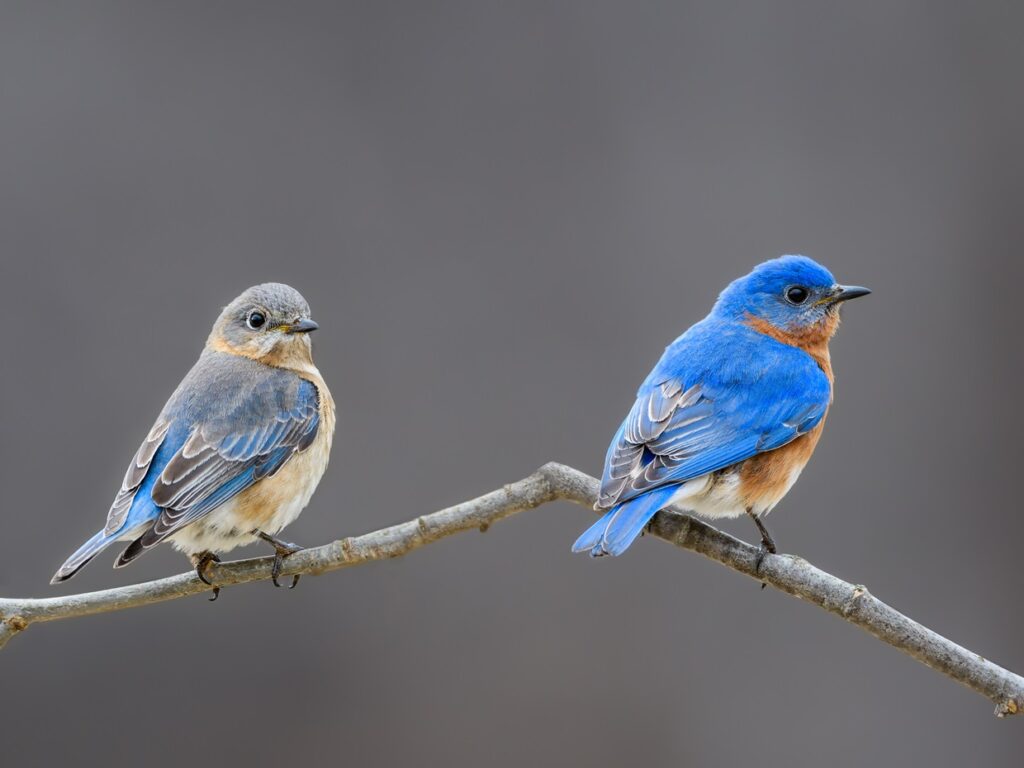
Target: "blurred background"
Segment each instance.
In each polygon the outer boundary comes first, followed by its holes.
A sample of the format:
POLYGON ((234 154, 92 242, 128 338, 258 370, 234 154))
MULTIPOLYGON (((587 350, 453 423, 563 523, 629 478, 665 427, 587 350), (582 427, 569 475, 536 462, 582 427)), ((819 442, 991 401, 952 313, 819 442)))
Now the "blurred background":
MULTIPOLYGON (((0 268, 5 326, 0 383, 0 595, 55 596, 183 572, 187 562, 167 547, 116 573, 109 551, 67 586, 48 587, 50 574, 102 521, 129 459, 200 348, 219 309, 251 283, 285 280, 305 293, 320 324, 315 354, 341 411, 331 468, 311 506, 285 537, 309 545, 382 527, 484 493, 556 459, 597 475, 607 443, 664 345, 707 312, 721 287, 764 258, 804 252, 875 295, 849 306, 832 352, 838 379, 834 409, 816 457, 768 523, 781 547, 851 581, 982 655, 1024 672, 1018 573, 1024 521, 1018 507, 1021 349, 1017 329, 1024 231, 1023 5, 997 2, 797 3, 4 3, 0 8, 0 268)), ((479 533, 446 540, 400 560, 304 580, 294 593, 260 584, 228 589, 214 606, 200 598, 29 629, 0 655, 0 741, 21 763, 166 766, 234 761, 273 765, 326 760, 374 765, 818 765, 1011 763, 1019 758, 1021 722, 994 720, 990 703, 839 620, 689 553, 647 538, 614 562, 570 556, 569 544, 593 519, 585 509, 554 503, 479 533)), ((749 520, 725 528, 755 542, 749 520)))

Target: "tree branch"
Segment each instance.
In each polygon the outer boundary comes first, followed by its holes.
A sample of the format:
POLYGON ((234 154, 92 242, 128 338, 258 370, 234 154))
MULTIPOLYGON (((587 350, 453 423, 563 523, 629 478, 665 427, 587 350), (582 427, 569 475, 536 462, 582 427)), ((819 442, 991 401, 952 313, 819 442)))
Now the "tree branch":
MULTIPOLYGON (((693 550, 730 568, 818 606, 845 619, 892 646, 995 702, 997 716, 1015 715, 1024 704, 1024 678, 997 665, 935 633, 872 596, 864 586, 850 584, 793 555, 766 555, 758 569, 759 549, 680 512, 665 509, 650 524, 650 534, 682 548, 693 550)), ((480 497, 401 524, 295 553, 286 559, 282 575, 319 574, 374 561, 398 557, 444 537, 472 529, 486 530, 492 523, 560 498, 592 508, 598 490, 598 480, 562 464, 549 463, 528 477, 480 497)), ((202 593, 210 590, 192 572, 150 582, 101 591, 52 598, 0 599, 0 647, 31 624, 126 609, 202 593)), ((269 579, 272 559, 268 557, 214 564, 207 573, 214 583, 224 586, 269 579)))

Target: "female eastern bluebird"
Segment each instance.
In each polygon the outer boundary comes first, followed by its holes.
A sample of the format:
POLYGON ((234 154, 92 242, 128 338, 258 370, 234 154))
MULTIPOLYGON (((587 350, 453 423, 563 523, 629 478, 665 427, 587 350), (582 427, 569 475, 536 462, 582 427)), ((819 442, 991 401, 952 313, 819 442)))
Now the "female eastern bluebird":
POLYGON ((608 449, 596 510, 607 512, 574 543, 573 550, 597 556, 622 554, 661 508, 674 504, 710 518, 750 515, 761 533, 763 550, 776 553, 774 542, 759 517, 768 513, 792 487, 817 445, 832 398, 833 378, 828 343, 839 325, 839 307, 844 301, 869 294, 868 288, 839 286, 829 271, 804 256, 786 256, 763 263, 725 288, 709 315, 673 342, 639 389, 637 399, 608 449))
POLYGON ((196 363, 171 396, 131 463, 107 516, 106 525, 74 553, 57 572, 51 583, 66 581, 114 541, 131 541, 114 565, 121 568, 166 539, 190 557, 200 579, 209 584, 204 572, 211 562, 219 562, 217 554, 262 539, 276 548, 272 579, 276 587, 284 557, 300 549, 273 537, 300 514, 311 498, 327 466, 335 423, 335 407, 329 391, 313 361, 309 333, 317 329, 305 299, 293 288, 276 282, 250 287, 221 312, 196 363))

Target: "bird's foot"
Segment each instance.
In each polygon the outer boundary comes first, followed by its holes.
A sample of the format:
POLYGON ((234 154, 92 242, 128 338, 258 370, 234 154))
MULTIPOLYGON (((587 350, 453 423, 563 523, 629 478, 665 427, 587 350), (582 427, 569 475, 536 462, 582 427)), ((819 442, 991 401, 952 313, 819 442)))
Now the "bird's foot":
POLYGON ((216 601, 220 593, 220 587, 212 583, 206 575, 206 571, 211 564, 220 563, 221 559, 215 554, 208 551, 190 555, 190 559, 195 569, 197 577, 204 583, 213 587, 213 596, 210 601, 216 601))
MULTIPOLYGON (((755 574, 759 574, 765 557, 768 553, 775 554, 774 549, 769 549, 765 542, 762 542, 758 549, 758 551, 755 562, 755 574)), ((767 584, 766 582, 761 582, 761 588, 762 590, 766 588, 767 584)))
MULTIPOLYGON (((761 536, 761 542, 755 562, 755 574, 759 574, 764 560, 767 554, 777 554, 777 548, 773 539, 761 520, 749 509, 748 514, 756 525, 761 536)), ((768 585, 763 581, 761 585, 762 590, 768 585)))
MULTIPOLYGON (((271 580, 275 587, 281 586, 278 580, 282 570, 285 558, 302 550, 303 547, 283 541, 262 531, 257 530, 253 532, 262 540, 274 547, 275 555, 271 572, 271 580)), ((293 590, 300 580, 301 574, 293 574, 293 580, 289 588, 293 590)))

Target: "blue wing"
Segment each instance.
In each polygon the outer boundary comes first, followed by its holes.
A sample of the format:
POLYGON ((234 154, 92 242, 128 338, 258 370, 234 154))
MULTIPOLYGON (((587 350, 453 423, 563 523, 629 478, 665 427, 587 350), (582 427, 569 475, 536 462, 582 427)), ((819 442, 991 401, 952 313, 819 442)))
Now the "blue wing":
POLYGON ((131 462, 109 512, 106 526, 70 557, 53 578, 55 582, 70 578, 97 554, 116 540, 134 539, 116 563, 123 566, 185 526, 201 518, 248 487, 281 469, 291 456, 311 446, 319 427, 319 393, 314 385, 292 373, 261 365, 244 358, 206 350, 164 407, 159 418, 131 462))
POLYGON ((116 541, 134 538, 157 519, 160 511, 152 502, 151 492, 161 470, 180 448, 188 436, 188 430, 181 423, 175 424, 160 416, 136 453, 126 472, 123 482, 109 510, 105 527, 88 540, 66 560, 50 581, 54 584, 70 579, 97 555, 116 541))
POLYGON ((152 485, 151 504, 160 510, 151 526, 123 552, 115 565, 123 566, 184 527, 204 517, 219 506, 265 477, 273 475, 296 453, 306 449, 313 443, 319 428, 319 395, 314 385, 292 374, 275 371, 263 376, 240 397, 233 398, 209 418, 193 426, 182 445, 159 471, 152 485))
POLYGON ((661 507, 672 497, 663 490, 782 446, 815 427, 823 417, 831 399, 831 384, 822 369, 803 351, 774 340, 742 325, 705 321, 696 325, 670 346, 638 392, 635 403, 613 439, 606 457, 597 508, 612 510, 579 539, 574 550, 598 549, 612 524, 629 522, 630 533, 620 550, 624 550, 660 506, 636 503, 637 516, 623 506, 656 490, 661 507))

